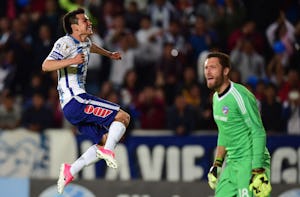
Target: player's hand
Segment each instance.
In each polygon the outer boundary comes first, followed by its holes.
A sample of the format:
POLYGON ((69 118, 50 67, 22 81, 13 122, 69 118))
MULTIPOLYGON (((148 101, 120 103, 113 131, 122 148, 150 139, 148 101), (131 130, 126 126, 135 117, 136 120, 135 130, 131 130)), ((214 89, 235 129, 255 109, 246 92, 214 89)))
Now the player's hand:
POLYGON ((255 169, 253 170, 252 171, 252 176, 250 181, 249 190, 252 191, 255 197, 268 197, 272 189, 270 182, 267 177, 264 169, 255 169))
POLYGON ((112 59, 117 60, 121 60, 121 54, 118 52, 114 52, 110 53, 110 56, 108 56, 112 59))
POLYGON ((80 64, 84 62, 85 58, 85 57, 83 53, 78 53, 74 58, 74 64, 80 64))
POLYGON ((208 175, 207 174, 208 178, 208 183, 211 189, 215 190, 216 187, 218 182, 219 174, 220 176, 221 167, 213 165, 210 169, 208 175))
POLYGON ((208 183, 211 188, 212 189, 214 190, 216 188, 221 171, 223 162, 224 159, 222 158, 216 158, 213 165, 210 169, 208 175, 208 183))

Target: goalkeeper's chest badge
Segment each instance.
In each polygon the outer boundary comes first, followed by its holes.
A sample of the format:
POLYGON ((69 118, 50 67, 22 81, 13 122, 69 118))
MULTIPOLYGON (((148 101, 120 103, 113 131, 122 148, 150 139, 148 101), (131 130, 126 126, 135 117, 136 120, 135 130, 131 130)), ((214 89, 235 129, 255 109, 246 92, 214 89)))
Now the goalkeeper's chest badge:
POLYGON ((223 106, 222 111, 224 115, 227 115, 229 111, 229 108, 227 106, 223 106))

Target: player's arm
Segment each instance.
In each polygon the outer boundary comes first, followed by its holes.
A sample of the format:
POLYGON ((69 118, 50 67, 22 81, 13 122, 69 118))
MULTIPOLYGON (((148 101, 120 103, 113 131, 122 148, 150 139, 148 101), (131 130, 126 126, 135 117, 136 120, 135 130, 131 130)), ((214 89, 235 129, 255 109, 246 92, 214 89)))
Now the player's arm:
POLYGON ((118 52, 112 52, 105 49, 96 45, 97 44, 92 43, 90 50, 91 53, 97 53, 97 54, 105 56, 111 59, 120 60, 121 58, 121 54, 118 52))
POLYGON ((74 50, 76 50, 76 46, 66 38, 59 38, 55 43, 51 51, 48 56, 44 61, 42 65, 42 70, 46 72, 50 72, 53 71, 76 64, 80 64, 84 62, 85 58, 83 53, 78 53, 75 57, 71 56, 74 50))
POLYGON ((226 155, 226 150, 225 146, 218 145, 216 149, 216 150, 215 163, 216 161, 216 160, 221 161, 223 162, 226 155))
POLYGON ((252 168, 255 169, 259 169, 263 167, 265 149, 266 145, 266 134, 260 115, 257 104, 257 102, 254 96, 245 96, 244 99, 246 109, 246 113, 244 115, 245 120, 247 124, 247 125, 251 131, 252 143, 252 157, 253 155, 252 168))
POLYGON ((42 65, 42 70, 46 72, 54 71, 71 65, 76 64, 80 64, 84 62, 84 54, 80 53, 73 58, 71 58, 59 60, 45 59, 42 65))
POLYGON ((250 191, 253 191, 254 196, 265 197, 269 196, 272 189, 270 182, 267 176, 263 167, 264 157, 266 142, 266 133, 261 119, 256 100, 254 96, 246 97, 245 104, 247 111, 246 116, 245 114, 247 124, 251 130, 252 142, 253 146, 252 147, 253 160, 252 161, 252 174, 249 187, 250 191))

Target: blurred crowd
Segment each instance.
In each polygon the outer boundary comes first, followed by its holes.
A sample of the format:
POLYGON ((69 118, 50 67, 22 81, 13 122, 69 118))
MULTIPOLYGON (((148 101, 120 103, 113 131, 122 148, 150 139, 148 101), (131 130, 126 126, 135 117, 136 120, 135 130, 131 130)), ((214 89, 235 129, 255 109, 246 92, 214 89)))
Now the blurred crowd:
POLYGON ((94 25, 94 34, 90 38, 97 44, 109 50, 122 52, 122 60, 116 61, 92 54, 90 58, 86 89, 90 93, 119 104, 131 115, 131 124, 129 129, 164 130, 172 130, 175 135, 188 135, 197 130, 215 130, 216 126, 213 120, 211 106, 211 92, 206 87, 203 72, 204 59, 209 51, 218 50, 229 53, 232 63, 231 80, 246 85, 257 98, 263 122, 268 134, 300 134, 300 4, 298 0, 278 0, 272 1, 248 0, 43 0, 7 0, 0 3, 0 129, 13 129, 17 127, 24 127, 30 130, 40 132, 47 128, 63 128, 71 126, 64 119, 60 106, 56 89, 57 81, 56 72, 46 73, 41 71, 41 63, 49 53, 56 39, 65 34, 61 22, 63 14, 78 7, 85 8, 94 25))

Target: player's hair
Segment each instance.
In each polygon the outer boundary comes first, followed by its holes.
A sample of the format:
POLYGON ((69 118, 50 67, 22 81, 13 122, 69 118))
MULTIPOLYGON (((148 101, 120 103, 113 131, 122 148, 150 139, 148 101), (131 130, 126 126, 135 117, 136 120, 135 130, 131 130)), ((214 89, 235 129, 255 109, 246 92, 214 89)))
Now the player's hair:
POLYGON ((214 57, 219 59, 220 64, 224 67, 232 68, 231 67, 230 57, 226 54, 221 52, 210 52, 207 56, 207 60, 208 58, 212 58, 214 57))
POLYGON ((85 12, 83 8, 79 8, 77 9, 69 12, 63 16, 63 27, 65 32, 69 34, 72 34, 73 32, 71 26, 73 24, 78 24, 78 20, 76 16, 76 15, 80 14, 84 14, 85 12))

